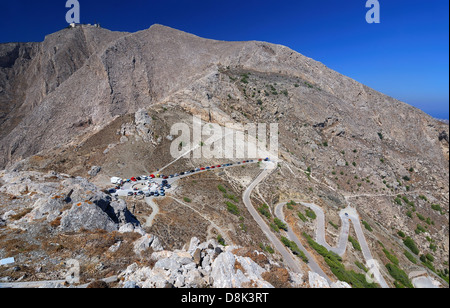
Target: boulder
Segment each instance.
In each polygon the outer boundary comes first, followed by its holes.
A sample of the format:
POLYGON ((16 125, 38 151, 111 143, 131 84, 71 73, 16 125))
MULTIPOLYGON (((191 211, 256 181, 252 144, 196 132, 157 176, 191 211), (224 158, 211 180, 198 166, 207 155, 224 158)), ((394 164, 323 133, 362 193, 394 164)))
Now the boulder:
POLYGON ((95 177, 101 170, 101 167, 99 166, 93 166, 88 173, 91 177, 95 177))
POLYGON ((146 234, 139 239, 134 242, 134 246, 133 250, 135 254, 139 255, 144 251, 152 247, 153 251, 160 251, 164 250, 159 240, 159 238, 152 235, 146 234))
POLYGON ((314 272, 310 272, 308 273, 309 279, 309 284, 311 288, 330 288, 330 286, 325 278, 314 272))
POLYGON ((118 230, 118 225, 99 207, 94 204, 85 203, 81 203, 79 206, 74 204, 71 209, 67 211, 62 215, 61 222, 59 229, 63 232, 76 232, 82 229, 90 230, 94 230, 101 229, 110 232, 118 230))
POLYGON ((331 288, 338 289, 348 289, 352 288, 348 283, 340 281, 336 282, 331 284, 331 288))

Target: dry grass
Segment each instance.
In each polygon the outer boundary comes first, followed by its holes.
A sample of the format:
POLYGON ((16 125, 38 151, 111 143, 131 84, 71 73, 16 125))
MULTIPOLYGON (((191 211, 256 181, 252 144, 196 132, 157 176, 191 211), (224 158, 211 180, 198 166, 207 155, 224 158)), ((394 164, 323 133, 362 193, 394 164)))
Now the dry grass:
POLYGON ((276 288, 290 288, 291 286, 292 285, 288 282, 290 281, 290 277, 289 273, 285 268, 275 267, 269 271, 262 274, 262 278, 268 282, 273 286, 276 288))
POLYGON ((25 209, 15 215, 11 216, 10 219, 15 221, 19 220, 31 212, 33 210, 30 208, 26 208, 28 209, 25 209))

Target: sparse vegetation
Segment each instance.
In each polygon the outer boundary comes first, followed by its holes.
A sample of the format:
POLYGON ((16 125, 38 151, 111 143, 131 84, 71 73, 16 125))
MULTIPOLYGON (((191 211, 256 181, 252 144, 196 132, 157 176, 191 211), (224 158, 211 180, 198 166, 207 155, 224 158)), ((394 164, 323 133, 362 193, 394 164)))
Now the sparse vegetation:
POLYGON ((284 229, 282 230, 288 231, 288 229, 287 225, 280 220, 281 219, 275 218, 274 217, 274 222, 279 229, 284 229))
POLYGON ((417 246, 413 239, 409 237, 407 237, 403 242, 405 246, 409 248, 415 255, 419 255, 420 251, 417 246))
POLYGON ((306 263, 310 262, 304 253, 304 252, 300 250, 296 243, 293 241, 291 241, 285 237, 281 237, 281 240, 283 244, 287 247, 296 255, 306 263))
POLYGON ((362 221, 362 223, 366 229, 370 232, 373 232, 373 230, 371 226, 365 221, 362 221))
POLYGON ((352 270, 350 271, 346 270, 344 265, 342 263, 342 258, 334 253, 329 251, 324 247, 317 243, 307 234, 303 232, 303 236, 307 239, 308 245, 324 258, 324 260, 330 268, 334 275, 341 281, 347 282, 354 288, 376 288, 380 287, 376 284, 367 282, 365 275, 357 273, 352 270))
POLYGON ((262 204, 264 205, 261 205, 258 209, 259 212, 268 219, 270 220, 272 216, 269 210, 269 208, 267 204, 262 204))
POLYGON ((413 288, 413 286, 406 273, 396 265, 390 263, 386 265, 386 267, 389 273, 396 281, 401 286, 408 288, 413 288))
POLYGON ((233 204, 232 202, 226 201, 225 203, 227 206, 227 210, 231 213, 237 216, 241 215, 240 214, 240 212, 237 206, 238 205, 233 204))
POLYGON ((306 216, 312 219, 313 220, 315 220, 317 217, 314 211, 308 208, 306 210, 305 208, 306 216))
POLYGON ((361 247, 359 243, 356 239, 351 236, 349 236, 348 239, 352 244, 353 248, 357 251, 362 251, 361 247))

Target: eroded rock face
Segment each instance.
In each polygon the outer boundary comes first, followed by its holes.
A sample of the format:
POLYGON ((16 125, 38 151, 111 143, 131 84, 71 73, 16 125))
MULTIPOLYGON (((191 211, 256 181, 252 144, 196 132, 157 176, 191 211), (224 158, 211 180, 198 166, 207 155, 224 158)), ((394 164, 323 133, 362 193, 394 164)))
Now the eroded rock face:
MULTIPOLYGON (((154 263, 154 267, 140 267, 137 263, 132 264, 123 272, 119 275, 120 285, 125 288, 131 287, 148 288, 162 288, 166 287, 187 288, 209 287, 218 288, 274 288, 271 284, 262 277, 268 272, 273 265, 279 270, 275 264, 267 263, 264 269, 250 257, 244 257, 239 254, 241 247, 225 247, 212 240, 202 243, 196 238, 192 239, 186 250, 179 250, 171 251, 161 250, 153 253, 151 259, 154 263)), ((330 288, 328 282, 316 273, 309 272, 309 284, 311 288, 330 288)), ((301 274, 285 271, 289 277, 288 282, 291 287, 305 287, 305 282, 301 274)), ((148 235, 136 241, 136 247, 140 247, 143 242, 145 247, 149 247, 148 243, 152 240, 153 236, 148 235)), ((331 288, 350 288, 348 284, 339 281, 332 284, 331 288)))
POLYGON ((114 200, 86 179, 80 177, 74 178, 52 172, 46 174, 37 172, 13 172, 4 174, 1 178, 3 183, 0 192, 24 199, 24 208, 12 210, 15 214, 8 215, 4 214, 3 218, 12 225, 27 229, 27 224, 44 219, 49 223, 60 221, 53 225, 59 232, 75 232, 82 229, 89 230, 101 229, 107 231, 116 231, 128 224, 137 227, 141 224, 129 211, 124 200, 114 200), (27 214, 18 221, 8 221, 10 217, 25 210, 27 214))

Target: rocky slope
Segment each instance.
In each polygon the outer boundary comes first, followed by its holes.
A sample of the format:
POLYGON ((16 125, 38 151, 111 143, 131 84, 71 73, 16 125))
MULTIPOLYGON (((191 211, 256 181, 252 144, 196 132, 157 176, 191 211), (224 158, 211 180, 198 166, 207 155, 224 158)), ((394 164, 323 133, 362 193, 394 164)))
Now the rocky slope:
MULTIPOLYGON (((125 225, 159 237, 162 246, 171 251, 179 250, 195 236, 203 242, 222 236, 229 245, 257 248, 271 246, 244 206, 240 196, 261 170, 249 167, 199 175, 180 181, 168 198, 156 201, 161 210, 150 227, 141 228, 151 211, 145 201, 132 199, 114 200, 102 191, 112 176, 128 177, 151 173, 174 161, 168 150, 175 137, 170 132, 171 125, 182 122, 192 126, 192 115, 201 116, 204 121, 218 124, 279 123, 280 162, 276 171, 255 190, 251 200, 257 208, 267 203, 270 213, 278 203, 295 199, 320 205, 331 222, 326 235, 329 243, 336 239, 340 210, 351 204, 367 224, 366 236, 375 258, 382 264, 391 263, 395 254, 401 268, 408 273, 427 268, 444 277, 448 270, 449 240, 449 154, 449 126, 410 106, 369 88, 283 46, 260 42, 227 42, 208 40, 156 24, 149 29, 135 33, 122 33, 86 26, 63 30, 49 36, 41 43, 0 44, 0 169, 4 168, 0 191, 2 216, 21 218, 0 222, 3 239, 11 237, 11 230, 28 230, 30 220, 44 220, 45 230, 61 235, 79 230, 116 232, 125 225), (411 237, 420 250, 414 262, 405 256, 404 239, 411 237), (229 213, 224 205, 229 199, 236 203, 240 216, 229 213), (188 196, 192 203, 179 203, 188 196), (220 185, 226 189, 226 194, 216 188, 220 185), (89 220, 98 214, 101 219, 89 220)), ((179 159, 164 171, 170 174, 210 164, 224 163, 221 159, 179 159)), ((300 239, 303 231, 314 234, 314 220, 304 221, 298 217, 299 208, 293 207, 289 215, 291 224, 298 226, 300 239)), ((362 255, 350 245, 343 261, 346 267, 364 273, 356 264, 364 263, 362 255)), ((114 270, 124 270, 136 258, 128 256, 114 270)), ((270 260, 283 266, 279 255, 275 251, 270 260)), ((10 248, 4 255, 18 251, 10 248)), ((88 250, 86 260, 94 256, 88 250)))

